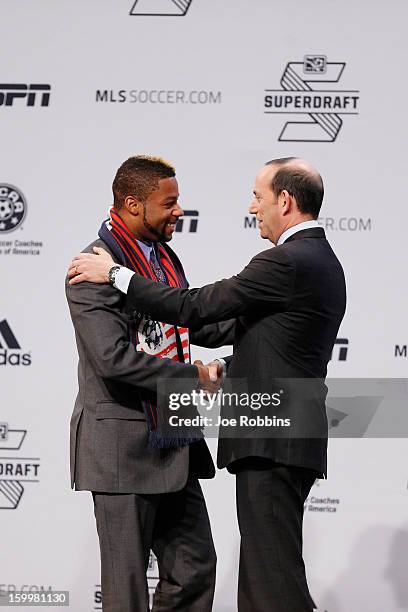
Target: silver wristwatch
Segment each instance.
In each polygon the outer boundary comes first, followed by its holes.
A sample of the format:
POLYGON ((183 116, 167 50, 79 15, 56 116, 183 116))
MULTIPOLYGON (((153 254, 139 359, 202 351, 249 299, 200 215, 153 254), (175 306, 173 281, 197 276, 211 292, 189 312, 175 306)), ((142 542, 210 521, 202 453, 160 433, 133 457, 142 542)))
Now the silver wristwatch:
POLYGON ((116 276, 121 267, 120 265, 115 265, 109 270, 108 275, 108 280, 110 285, 114 286, 116 276))

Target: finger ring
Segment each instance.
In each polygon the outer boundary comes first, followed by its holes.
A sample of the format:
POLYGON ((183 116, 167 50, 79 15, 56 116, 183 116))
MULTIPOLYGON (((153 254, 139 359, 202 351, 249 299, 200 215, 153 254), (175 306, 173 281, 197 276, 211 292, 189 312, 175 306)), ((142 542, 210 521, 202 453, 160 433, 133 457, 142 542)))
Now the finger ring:
POLYGON ((78 274, 78 268, 76 265, 74 269, 75 270, 75 274, 78 274))

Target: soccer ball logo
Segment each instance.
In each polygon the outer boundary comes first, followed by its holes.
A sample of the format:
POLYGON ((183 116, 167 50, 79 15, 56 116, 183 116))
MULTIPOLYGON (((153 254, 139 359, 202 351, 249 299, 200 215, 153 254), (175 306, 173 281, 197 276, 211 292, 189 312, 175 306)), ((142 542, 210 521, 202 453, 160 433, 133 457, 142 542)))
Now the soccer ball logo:
POLYGON ((16 188, 7 184, 0 184, 0 233, 6 233, 14 230, 21 225, 25 217, 27 209, 26 201, 22 193, 16 188))
POLYGON ((142 333, 145 337, 145 341, 149 349, 155 349, 159 347, 162 343, 164 338, 163 333, 162 327, 160 322, 151 320, 146 320, 142 328, 142 333))
POLYGON ((6 200, 0 200, 0 220, 2 220, 10 218, 13 212, 13 208, 10 201, 6 200))

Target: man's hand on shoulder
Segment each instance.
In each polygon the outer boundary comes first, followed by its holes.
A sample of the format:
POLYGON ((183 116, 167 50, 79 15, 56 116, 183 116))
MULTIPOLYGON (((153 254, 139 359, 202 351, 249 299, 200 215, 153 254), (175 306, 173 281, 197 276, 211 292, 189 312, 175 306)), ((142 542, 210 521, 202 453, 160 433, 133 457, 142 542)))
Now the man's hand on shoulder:
POLYGON ((68 271, 69 284, 72 285, 85 281, 97 283, 109 283, 108 272, 115 264, 115 263, 110 254, 102 248, 98 247, 93 247, 94 254, 90 253, 81 253, 75 257, 74 257, 69 266, 68 271))

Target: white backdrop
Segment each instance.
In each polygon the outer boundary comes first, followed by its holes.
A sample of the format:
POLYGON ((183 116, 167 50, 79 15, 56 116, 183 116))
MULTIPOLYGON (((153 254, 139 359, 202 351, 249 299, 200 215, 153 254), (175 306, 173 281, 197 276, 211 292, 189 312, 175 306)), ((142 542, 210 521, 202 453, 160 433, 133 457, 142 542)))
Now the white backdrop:
MULTIPOLYGON (((41 0, 0 0, 0 122, 2 146, 0 176, 0 256, 1 276, 0 327, 0 518, 1 530, 0 589, 69 589, 72 611, 85 612, 100 608, 99 552, 90 494, 69 491, 68 462, 68 425, 76 390, 76 350, 64 294, 64 274, 72 255, 94 239, 111 199, 110 185, 117 167, 131 154, 162 154, 177 166, 183 208, 199 211, 197 232, 189 232, 189 220, 171 243, 184 263, 191 285, 197 286, 238 272, 254 253, 267 247, 253 227, 244 227, 255 173, 266 160, 289 155, 303 156, 317 166, 325 181, 326 193, 321 222, 346 271, 349 305, 338 337, 349 340, 346 361, 335 350, 329 371, 330 377, 407 378, 406 229, 407 225, 405 140, 407 135, 406 32, 408 9, 405 0, 342 0, 279 1, 264 0, 86 0, 81 2, 41 0), (316 112, 314 127, 286 123, 313 121, 298 92, 318 89, 328 99, 316 112), (20 204, 10 216, 10 202, 17 202, 10 185, 26 199, 26 216, 20 204), (276 96, 278 107, 265 106, 266 95, 276 96), (37 90, 29 85, 48 85, 51 92, 37 90)), ((313 487, 305 512, 305 553, 311 589, 321 612, 401 612, 408 609, 408 546, 407 439, 332 439, 329 454, 329 479, 313 487)), ((220 471, 214 481, 204 483, 219 558, 215 612, 235 611, 238 551, 233 477, 220 471)), ((194 358, 208 358, 213 352, 195 349, 194 358)))

